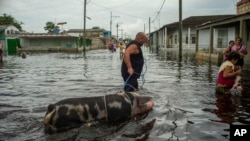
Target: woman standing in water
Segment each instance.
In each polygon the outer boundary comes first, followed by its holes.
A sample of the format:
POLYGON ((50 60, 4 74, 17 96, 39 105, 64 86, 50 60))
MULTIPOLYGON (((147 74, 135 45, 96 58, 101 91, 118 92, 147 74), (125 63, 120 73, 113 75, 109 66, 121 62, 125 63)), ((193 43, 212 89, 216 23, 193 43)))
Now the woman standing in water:
POLYGON ((236 37, 235 44, 230 48, 226 48, 226 51, 225 49, 224 54, 227 54, 233 51, 235 51, 239 53, 240 55, 240 59, 239 59, 237 64, 236 65, 241 67, 242 68, 244 64, 244 56, 248 54, 246 47, 246 45, 245 47, 242 43, 242 39, 240 37, 236 37))
POLYGON ((233 87, 235 80, 238 75, 241 75, 242 71, 241 68, 239 68, 236 70, 235 66, 240 58, 240 54, 238 52, 232 51, 234 52, 229 53, 228 58, 229 59, 221 64, 218 75, 217 80, 216 92, 219 93, 228 94, 230 89, 233 87))

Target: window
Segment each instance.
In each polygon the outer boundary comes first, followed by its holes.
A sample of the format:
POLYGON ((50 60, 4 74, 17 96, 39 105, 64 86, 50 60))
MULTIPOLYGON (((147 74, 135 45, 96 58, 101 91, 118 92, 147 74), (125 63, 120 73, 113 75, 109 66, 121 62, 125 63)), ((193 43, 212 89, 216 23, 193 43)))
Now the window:
POLYGON ((227 47, 228 37, 228 30, 224 29, 219 29, 218 32, 217 47, 218 48, 223 48, 227 47))
MULTIPOLYGON (((195 44, 196 42, 196 38, 195 34, 190 34, 190 40, 190 44, 195 44)), ((188 34, 186 34, 186 40, 185 41, 187 45, 189 43, 188 40, 188 34)))
POLYGON ((191 39, 192 41, 191 42, 192 44, 196 44, 196 37, 194 35, 191 39))
POLYGON ((177 44, 177 35, 175 35, 174 38, 174 43, 177 44))

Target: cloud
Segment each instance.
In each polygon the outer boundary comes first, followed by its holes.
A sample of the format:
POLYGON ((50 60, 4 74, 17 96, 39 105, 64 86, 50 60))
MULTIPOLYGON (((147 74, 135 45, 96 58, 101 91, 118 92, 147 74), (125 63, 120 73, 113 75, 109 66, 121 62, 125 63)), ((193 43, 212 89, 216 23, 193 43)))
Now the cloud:
POLYGON ((144 31, 144 27, 145 23, 142 19, 136 19, 135 21, 129 24, 121 24, 120 28, 123 29, 124 34, 125 33, 133 39, 135 36, 137 32, 139 32, 144 31))
MULTIPOLYGON (((88 0, 87 9, 87 16, 91 18, 91 20, 86 20, 86 27, 91 28, 95 26, 98 26, 107 30, 110 30, 111 10, 113 16, 120 16, 113 21, 112 32, 116 34, 116 23, 123 23, 119 26, 128 34, 132 36, 136 34, 136 32, 144 30, 144 24, 148 33, 149 30, 149 16, 151 19, 151 32, 166 24, 178 21, 179 11, 179 0, 166 0, 158 16, 157 14, 164 1, 165 0, 156 0, 158 1, 147 0, 88 0)), ((83 0, 34 0, 0 0, 0 14, 6 13, 11 15, 16 18, 16 20, 24 22, 23 29, 29 32, 45 32, 43 28, 48 21, 57 22, 66 22, 68 23, 62 27, 65 29, 79 29, 83 28, 83 0)), ((206 15, 227 14, 234 14, 236 10, 236 4, 237 0, 182 0, 183 6, 183 19, 192 16, 206 15)))

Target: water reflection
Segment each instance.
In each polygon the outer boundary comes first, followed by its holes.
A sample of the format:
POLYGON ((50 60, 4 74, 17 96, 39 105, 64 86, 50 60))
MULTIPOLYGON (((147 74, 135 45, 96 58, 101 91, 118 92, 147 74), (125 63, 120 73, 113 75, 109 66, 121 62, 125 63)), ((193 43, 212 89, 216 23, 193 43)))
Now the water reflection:
MULTIPOLYGON (((230 99, 215 96, 215 85, 218 69, 218 65, 203 61, 196 60, 193 52, 184 53, 182 62, 178 62, 178 53, 174 52, 160 51, 159 54, 153 54, 145 48, 143 50, 147 65, 147 71, 145 75, 145 83, 141 89, 143 95, 151 95, 155 101, 155 107, 143 120, 133 120, 117 125, 96 125, 89 127, 84 126, 75 131, 73 130, 67 132, 50 135, 44 134, 42 121, 48 104, 58 101, 65 98, 76 97, 98 96, 115 93, 122 89, 123 83, 120 72, 120 68, 121 62, 118 51, 113 53, 106 50, 96 50, 87 52, 85 55, 81 54, 54 53, 48 54, 28 54, 26 59, 22 59, 17 56, 8 56, 0 66, 0 135, 0 140, 49 140, 57 141, 66 140, 146 140, 152 141, 179 140, 198 140, 200 141, 229 140, 229 123, 240 123, 249 124, 249 118, 250 114, 249 101, 241 98, 235 102, 230 99), (222 107, 227 103, 228 107, 222 107)), ((250 88, 249 77, 244 77, 244 87, 250 88)), ((246 96, 249 95, 250 89, 245 89, 246 96)), ((243 74, 249 76, 249 71, 243 74)))
MULTIPOLYGON (((217 121, 230 124, 234 122, 235 121, 234 119, 237 115, 237 108, 238 108, 240 104, 240 100, 239 97, 235 96, 233 96, 222 94, 217 94, 216 97, 216 103, 215 103, 217 108, 212 112, 215 113, 217 115, 220 120, 217 121)), ((214 121, 216 121, 215 119, 214 121)))

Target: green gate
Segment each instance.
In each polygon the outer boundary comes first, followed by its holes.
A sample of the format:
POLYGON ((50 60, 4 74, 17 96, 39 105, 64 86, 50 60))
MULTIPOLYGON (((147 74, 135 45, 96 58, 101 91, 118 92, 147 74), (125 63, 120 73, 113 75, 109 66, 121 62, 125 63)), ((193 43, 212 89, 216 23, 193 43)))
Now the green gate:
POLYGON ((18 38, 14 39, 7 39, 7 43, 8 53, 9 55, 13 55, 16 54, 16 48, 19 47, 20 47, 20 39, 16 39, 18 38))

